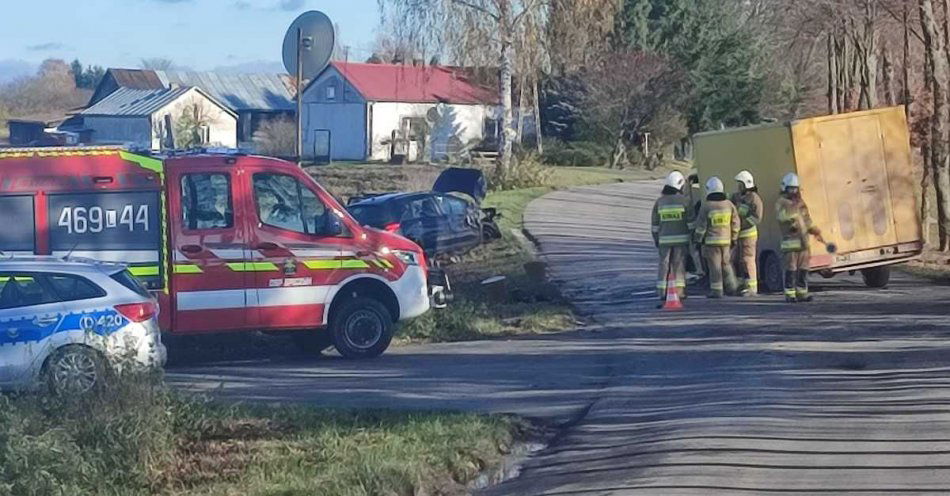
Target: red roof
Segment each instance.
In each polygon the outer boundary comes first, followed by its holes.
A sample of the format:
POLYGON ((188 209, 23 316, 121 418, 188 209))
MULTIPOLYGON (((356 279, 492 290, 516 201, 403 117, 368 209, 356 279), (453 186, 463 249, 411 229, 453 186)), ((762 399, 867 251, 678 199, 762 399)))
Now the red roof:
POLYGON ((333 62, 332 66, 336 69, 369 101, 386 102, 472 104, 485 104, 494 105, 498 103, 498 94, 476 85, 459 72, 440 66, 421 66, 333 62))

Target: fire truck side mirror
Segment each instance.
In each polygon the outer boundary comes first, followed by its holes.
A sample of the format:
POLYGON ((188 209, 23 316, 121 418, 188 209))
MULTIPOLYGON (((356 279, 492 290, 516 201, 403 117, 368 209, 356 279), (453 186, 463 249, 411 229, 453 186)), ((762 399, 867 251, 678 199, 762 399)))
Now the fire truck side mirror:
POLYGON ((344 230, 342 222, 338 216, 331 214, 326 215, 318 215, 315 220, 316 225, 324 224, 322 235, 330 237, 333 237, 342 235, 344 230))

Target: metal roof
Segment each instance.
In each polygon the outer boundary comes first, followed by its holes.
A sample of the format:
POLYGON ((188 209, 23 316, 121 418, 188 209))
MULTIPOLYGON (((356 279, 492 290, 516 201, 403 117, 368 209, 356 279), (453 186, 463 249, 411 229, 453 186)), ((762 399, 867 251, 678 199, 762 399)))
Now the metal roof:
POLYGON ((166 89, 142 89, 120 88, 92 106, 82 111, 81 115, 136 116, 148 116, 163 108, 194 88, 183 86, 166 89))
POLYGON ((256 110, 291 111, 295 109, 294 97, 288 84, 280 74, 223 74, 211 72, 155 71, 155 73, 166 87, 175 84, 198 87, 220 103, 235 111, 256 110))
POLYGON ((121 87, 136 89, 160 89, 165 88, 169 85, 163 83, 153 70, 126 69, 109 69, 109 71, 114 78, 118 86, 121 87))

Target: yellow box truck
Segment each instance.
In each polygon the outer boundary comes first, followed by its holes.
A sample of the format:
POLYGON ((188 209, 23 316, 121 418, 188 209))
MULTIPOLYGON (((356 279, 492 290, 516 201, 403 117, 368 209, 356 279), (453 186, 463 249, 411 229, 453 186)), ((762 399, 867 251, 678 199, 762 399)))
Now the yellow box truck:
POLYGON ((903 106, 881 109, 703 133, 694 136, 695 165, 702 183, 710 176, 719 176, 725 183, 729 193, 736 188, 735 175, 743 169, 752 172, 765 205, 765 220, 759 230, 759 271, 763 287, 770 291, 782 290, 782 275, 779 226, 775 219, 775 203, 778 198, 781 178, 790 171, 800 175, 802 194, 814 221, 828 242, 838 246, 834 254, 827 253, 817 242, 812 244, 811 269, 829 278, 836 273, 860 271, 869 287, 884 287, 889 279, 891 265, 908 261, 921 253, 923 246, 908 127, 903 106))

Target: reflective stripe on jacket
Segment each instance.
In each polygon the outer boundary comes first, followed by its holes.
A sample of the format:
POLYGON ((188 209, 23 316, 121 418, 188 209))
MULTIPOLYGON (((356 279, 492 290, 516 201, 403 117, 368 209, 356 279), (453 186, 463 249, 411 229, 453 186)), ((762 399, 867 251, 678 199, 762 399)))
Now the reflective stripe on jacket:
POLYGON ((740 218, 737 210, 731 201, 724 199, 722 200, 708 200, 704 202, 697 217, 697 226, 695 232, 696 240, 708 246, 727 246, 735 243, 738 238, 740 229, 740 218))
POLYGON ((789 252, 809 250, 809 234, 815 234, 819 232, 813 223, 806 205, 800 198, 794 199, 781 195, 776 203, 776 216, 780 226, 782 235, 782 242, 781 247, 782 251, 789 252))
POLYGON ((659 246, 684 245, 689 243, 694 221, 694 216, 687 197, 682 194, 664 194, 655 203, 652 215, 652 229, 655 243, 659 246))
POLYGON ((761 198, 755 191, 747 191, 743 194, 737 193, 733 195, 732 200, 736 207, 740 218, 740 229, 739 238, 758 238, 758 226, 764 218, 764 206, 761 198))

